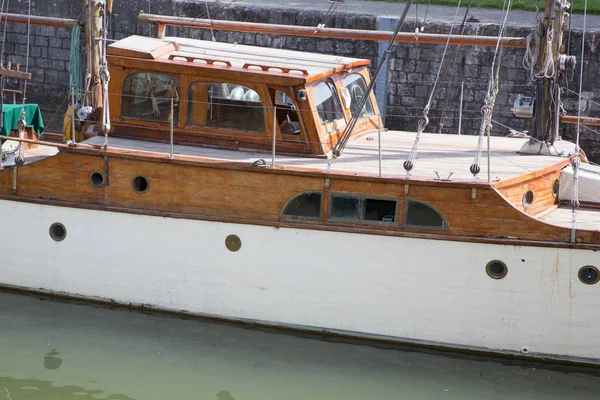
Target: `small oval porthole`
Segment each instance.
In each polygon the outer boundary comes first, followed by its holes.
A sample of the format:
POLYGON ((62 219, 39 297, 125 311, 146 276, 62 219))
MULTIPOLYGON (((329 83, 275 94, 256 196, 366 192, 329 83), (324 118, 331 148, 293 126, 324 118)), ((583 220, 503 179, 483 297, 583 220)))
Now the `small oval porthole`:
POLYGON ((558 179, 556 179, 553 184, 552 190, 552 194, 555 198, 558 196, 560 184, 558 179))
POLYGON ((236 252, 240 250, 242 245, 241 240, 237 235, 232 234, 226 237, 225 244, 228 250, 232 252, 236 252))
POLYGON ((534 195, 533 191, 529 190, 528 190, 524 193, 522 203, 524 208, 527 209, 533 204, 534 199, 534 195))
POLYGON ((54 223, 50 226, 49 231, 50 237, 54 240, 58 242, 63 240, 66 238, 67 232, 65 226, 62 224, 58 222, 54 223))
POLYGON ((141 194, 146 193, 149 189, 149 183, 147 178, 141 175, 136 175, 132 180, 132 186, 135 191, 141 194))
POLYGON ((588 285, 594 285, 600 281, 600 273, 598 269, 593 266, 589 265, 581 268, 578 273, 578 276, 581 282, 588 285))
POLYGON ((489 262, 486 266, 486 271, 489 276, 494 279, 500 279, 504 278, 507 274, 508 270, 506 265, 503 261, 495 260, 489 262))
POLYGON ((104 172, 100 171, 93 171, 90 175, 90 182, 92 186, 98 188, 104 185, 105 183, 105 177, 104 172))

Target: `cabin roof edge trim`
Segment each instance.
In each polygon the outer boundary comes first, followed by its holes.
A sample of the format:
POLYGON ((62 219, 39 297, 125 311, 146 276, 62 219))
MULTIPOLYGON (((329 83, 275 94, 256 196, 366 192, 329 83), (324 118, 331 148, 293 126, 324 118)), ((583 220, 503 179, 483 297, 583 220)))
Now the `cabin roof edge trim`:
POLYGON ((369 60, 280 49, 208 41, 204 40, 173 37, 161 39, 133 35, 115 42, 108 46, 108 55, 132 58, 143 60, 168 62, 177 65, 184 65, 196 68, 212 68, 216 66, 237 71, 246 71, 270 76, 285 77, 302 80, 309 82, 341 72, 370 65, 369 60))

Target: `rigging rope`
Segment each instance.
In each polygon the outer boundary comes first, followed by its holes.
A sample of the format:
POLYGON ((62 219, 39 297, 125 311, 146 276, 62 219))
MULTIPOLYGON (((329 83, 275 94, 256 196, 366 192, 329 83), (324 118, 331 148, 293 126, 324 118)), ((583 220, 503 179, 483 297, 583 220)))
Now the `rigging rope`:
MULTIPOLYGON (((458 45, 453 48, 453 53, 452 62, 446 65, 446 69, 450 70, 449 74, 451 78, 448 84, 447 89, 445 96, 444 105, 439 125, 439 133, 443 133, 442 132, 444 125, 446 114, 447 109, 449 101, 451 89, 454 83, 455 76, 454 71, 460 47, 460 45, 458 45)), ((468 6, 467 6, 464 17, 459 30, 460 31, 459 35, 463 35, 465 31, 466 27, 466 22, 469 13, 471 9, 473 0, 469 0, 468 6)))
POLYGON ((314 32, 314 33, 318 33, 322 28, 324 28, 334 14, 338 7, 340 3, 344 2, 344 0, 330 0, 331 4, 322 21, 317 26, 314 32))
MULTIPOLYGON (((6 11, 4 8, 5 4, 5 0, 2 0, 2 4, 0 10, 1 13, 6 13, 6 17, 4 23, 2 41, 2 46, 0 55, 0 59, 3 63, 4 59, 4 54, 5 48, 6 36, 8 13, 9 6, 10 0, 6 0, 6 11)), ((4 109, 3 108, 4 102, 4 92, 6 80, 4 74, 0 79, 0 110, 4 109)), ((0 130, 4 125, 4 117, 3 113, 0 113, 0 130)), ((0 147, 0 154, 1 152, 1 145, 0 147)), ((0 20, 1 23, 1 17, 0 20)))
POLYGON ((580 136, 581 120, 582 90, 584 66, 585 44, 585 39, 587 19, 587 0, 585 0, 584 5, 583 31, 582 34, 581 61, 580 69, 579 86, 578 113, 578 119, 575 150, 575 155, 572 160, 573 174, 573 194, 571 202, 572 212, 571 240, 572 244, 576 242, 576 234, 577 210, 580 205, 579 199, 578 178, 579 169, 581 161, 580 158, 580 136))
POLYGON ((77 92, 81 92, 81 75, 82 67, 81 69, 80 46, 80 28, 79 24, 75 24, 71 31, 71 37, 70 60, 69 68, 70 84, 70 89, 77 89, 77 92))
MULTIPOLYGON (((391 54, 396 41, 396 39, 404 23, 413 0, 407 0, 402 14, 396 26, 395 30, 381 59, 365 93, 365 94, 358 104, 356 109, 362 111, 369 100, 370 95, 375 85, 376 80, 386 64, 387 60, 391 54)), ((350 120, 332 151, 332 157, 329 161, 327 170, 330 171, 333 160, 341 155, 360 117, 361 112, 359 111, 350 120)))
POLYGON ((505 33, 508 19, 511 10, 512 0, 504 0, 503 10, 505 10, 505 14, 503 18, 503 22, 500 28, 493 60, 488 85, 488 90, 484 105, 481 110, 483 116, 480 128, 478 142, 473 164, 470 167, 470 171, 476 181, 477 176, 481 170, 480 165, 480 161, 483 144, 483 137, 491 135, 491 125, 494 107, 499 88, 499 76, 501 60, 503 54, 503 50, 500 46, 501 41, 505 33))
MULTIPOLYGON (((26 100, 27 84, 29 82, 25 79, 22 100, 22 105, 20 117, 19 121, 17 121, 17 126, 19 134, 19 138, 24 138, 24 133, 26 126, 26 117, 25 104, 26 100)), ((26 74, 28 71, 29 64, 30 46, 31 15, 31 0, 28 0, 28 13, 27 36, 26 61, 25 70, 26 74)), ((23 165, 25 161, 24 156, 24 147, 23 142, 19 142, 15 156, 15 164, 19 165, 23 165)))
POLYGON ((435 80, 427 103, 423 111, 422 117, 420 119, 418 125, 418 129, 412 149, 407 159, 404 163, 403 166, 406 172, 406 179, 410 178, 410 172, 414 167, 419 142, 422 133, 429 123, 429 119, 428 116, 433 98, 435 94, 437 85, 439 81, 441 73, 452 36, 459 10, 460 10, 461 0, 459 0, 458 4, 443 53, 435 80))

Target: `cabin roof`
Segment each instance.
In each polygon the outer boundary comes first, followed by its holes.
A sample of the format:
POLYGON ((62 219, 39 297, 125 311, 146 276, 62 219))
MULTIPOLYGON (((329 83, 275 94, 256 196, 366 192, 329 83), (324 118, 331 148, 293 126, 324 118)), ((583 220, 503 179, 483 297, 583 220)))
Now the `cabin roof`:
POLYGON ((243 69, 268 75, 280 76, 285 75, 295 78, 303 78, 308 81, 356 67, 364 66, 370 64, 369 60, 344 57, 254 46, 250 46, 193 39, 173 37, 159 39, 140 36, 131 36, 111 44, 108 49, 108 55, 154 60, 167 61, 205 68, 211 64, 216 66, 233 68, 237 70, 243 69))

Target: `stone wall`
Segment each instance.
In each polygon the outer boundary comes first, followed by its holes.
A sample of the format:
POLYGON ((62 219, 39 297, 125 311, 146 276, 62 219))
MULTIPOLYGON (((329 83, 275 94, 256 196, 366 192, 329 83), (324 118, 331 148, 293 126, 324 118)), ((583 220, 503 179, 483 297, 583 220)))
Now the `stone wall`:
MULTIPOLYGON (((386 127, 397 130, 416 130, 418 120, 429 97, 442 57, 444 45, 398 44, 384 73, 387 74, 387 95, 378 101, 387 105, 380 110, 386 114, 386 127)), ((454 65, 454 78, 443 72, 431 105, 429 132, 437 131, 443 114, 445 132, 457 132, 461 84, 464 83, 462 132, 469 135, 478 132, 480 123, 480 110, 485 98, 494 48, 464 46, 459 47, 455 58, 452 46, 446 57, 447 63, 454 65)), ((28 84, 28 99, 41 103, 46 121, 54 129, 58 129, 68 99, 70 32, 61 28, 31 27, 30 68, 34 79, 28 84)), ((215 38, 220 41, 312 52, 316 52, 371 59, 373 68, 377 67, 379 43, 375 42, 303 38, 247 33, 214 31, 215 38)), ((511 111, 514 100, 519 93, 530 95, 534 92, 527 73, 522 67, 523 49, 506 49, 503 53, 500 86, 494 117, 493 134, 504 135, 509 127, 519 130, 530 130, 530 121, 515 118, 511 111)), ((212 4, 209 8, 211 18, 296 25, 315 26, 323 20, 323 12, 233 5, 225 7, 212 4)), ((137 24, 137 14, 142 10, 148 12, 148 0, 117 1, 110 24, 110 36, 116 40, 132 34, 149 35, 153 29, 149 26, 137 24)), ((83 9, 81 0, 39 0, 33 2, 33 14, 82 19, 83 9)), ((153 0, 149 12, 159 14, 207 18, 205 3, 188 3, 175 0, 153 0)), ((597 116, 593 87, 600 74, 600 64, 592 44, 586 53, 585 93, 593 101, 584 101, 583 115, 597 116)), ((25 25, 7 24, 6 59, 24 66, 27 38, 25 25)), ((344 13, 338 13, 326 23, 330 27, 364 29, 376 29, 378 17, 344 13)), ((600 150, 596 151, 597 133, 584 127, 582 133, 584 148, 593 159, 600 161, 600 150)), ((206 39, 210 39, 211 31, 181 29, 169 27, 167 34, 206 39)), ((477 35, 497 35, 498 25, 470 25, 465 33, 477 35)), ((577 114, 577 103, 572 93, 565 93, 565 107, 569 114, 577 114)), ((572 54, 579 54, 581 46, 581 35, 575 32, 571 39, 572 54)), ((425 31, 431 33, 447 33, 449 26, 430 24, 425 31)), ((26 13, 27 1, 11 3, 11 12, 26 13)), ((509 28, 509 36, 526 36, 531 28, 509 28)), ((564 127, 561 132, 567 139, 573 139, 574 131, 572 127, 564 127)), ((576 72, 569 84, 570 89, 577 91, 578 77, 576 72)), ((402 30, 412 32, 415 27, 409 22, 402 30)))

